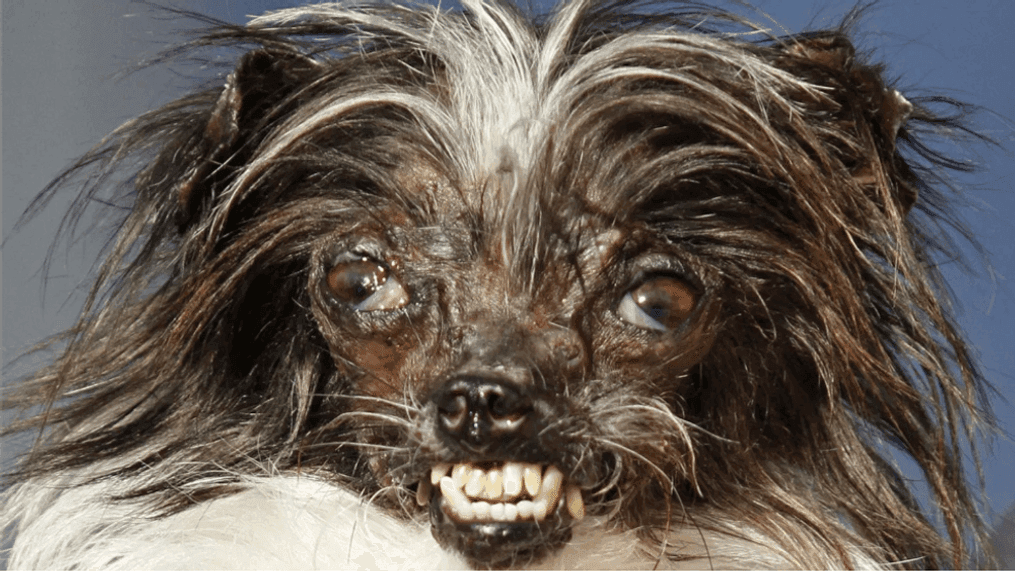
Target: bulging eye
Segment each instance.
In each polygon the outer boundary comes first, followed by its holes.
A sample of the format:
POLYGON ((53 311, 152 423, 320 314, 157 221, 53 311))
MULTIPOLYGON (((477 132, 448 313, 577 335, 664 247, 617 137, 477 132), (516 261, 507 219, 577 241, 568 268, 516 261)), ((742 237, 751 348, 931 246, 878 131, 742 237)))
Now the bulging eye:
POLYGON ((641 328, 662 331, 673 331, 682 325, 691 315, 697 305, 699 295, 697 290, 685 281, 672 276, 656 276, 645 281, 625 294, 619 304, 617 311, 620 317, 629 323, 641 328))
POLYGON ((406 288, 394 275, 388 266, 368 256, 362 255, 352 255, 345 259, 340 259, 329 271, 325 280, 328 291, 336 299, 350 305, 357 311, 389 311, 403 307, 409 302, 409 294, 406 288))

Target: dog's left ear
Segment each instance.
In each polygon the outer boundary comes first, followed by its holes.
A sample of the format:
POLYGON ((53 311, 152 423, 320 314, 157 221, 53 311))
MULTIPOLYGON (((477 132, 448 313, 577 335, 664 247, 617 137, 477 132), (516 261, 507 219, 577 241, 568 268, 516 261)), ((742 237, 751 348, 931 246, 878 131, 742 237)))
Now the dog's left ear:
MULTIPOLYGON (((785 47, 790 56, 806 60, 813 66, 824 69, 825 77, 837 82, 835 93, 847 94, 848 99, 839 100, 843 113, 858 124, 856 130, 860 138, 869 138, 882 165, 873 164, 870 158, 861 153, 853 169, 854 180, 865 186, 877 184, 877 173, 884 172, 884 165, 890 170, 894 168, 897 140, 900 130, 913 113, 913 105, 898 91, 885 85, 882 68, 857 62, 855 46, 843 33, 824 34, 798 37, 785 47)), ((903 212, 908 212, 916 202, 917 196, 915 188, 907 184, 895 184, 896 195, 903 212)))
POLYGON ((230 178, 229 174, 245 163, 269 130, 269 126, 285 115, 286 103, 317 73, 318 63, 299 53, 278 49, 259 49, 244 55, 234 72, 230 74, 210 114, 202 132, 186 158, 190 164, 176 188, 180 215, 178 222, 181 228, 193 221, 213 198, 215 189, 230 178))

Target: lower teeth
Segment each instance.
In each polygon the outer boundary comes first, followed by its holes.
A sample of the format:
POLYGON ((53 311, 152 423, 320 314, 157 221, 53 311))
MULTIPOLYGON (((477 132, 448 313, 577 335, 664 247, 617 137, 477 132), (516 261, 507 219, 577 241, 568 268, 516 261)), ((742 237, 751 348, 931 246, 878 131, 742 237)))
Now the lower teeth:
MULTIPOLYGON (((549 466, 542 475, 535 465, 526 465, 521 470, 518 463, 506 463, 502 470, 491 470, 492 478, 483 470, 464 464, 457 464, 453 469, 448 465, 435 466, 430 480, 439 485, 440 491, 451 514, 460 521, 500 521, 507 522, 532 519, 536 521, 542 521, 555 510, 561 497, 564 475, 556 466, 549 466), (517 476, 524 472, 524 488, 532 496, 531 500, 497 502, 488 500, 513 500, 519 495, 521 486, 517 476)), ((580 489, 571 483, 564 488, 565 506, 573 519, 581 520, 585 513, 584 503, 580 489)), ((416 498, 423 505, 424 488, 430 488, 421 484, 416 498)))

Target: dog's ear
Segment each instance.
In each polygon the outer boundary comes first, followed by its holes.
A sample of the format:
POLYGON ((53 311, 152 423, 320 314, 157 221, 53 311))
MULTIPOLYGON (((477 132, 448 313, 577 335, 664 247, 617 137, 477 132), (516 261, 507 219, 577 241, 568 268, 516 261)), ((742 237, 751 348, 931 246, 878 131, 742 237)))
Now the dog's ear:
POLYGON ((268 131, 265 127, 279 120, 288 106, 282 105, 316 74, 318 66, 312 59, 296 52, 277 49, 260 49, 245 54, 234 71, 229 76, 194 147, 187 158, 190 164, 176 188, 180 217, 178 222, 182 228, 196 218, 213 197, 214 189, 229 177, 236 167, 243 165, 268 131))
MULTIPOLYGON (((858 160, 853 166, 853 175, 855 180, 865 186, 878 184, 876 173, 884 172, 884 165, 891 171, 896 161, 896 143, 900 130, 913 113, 913 105, 898 91, 885 85, 882 68, 857 62, 855 47, 845 34, 832 32, 817 35, 799 36, 785 47, 791 56, 804 59, 812 66, 823 69, 825 78, 834 80, 837 93, 844 94, 849 100, 839 100, 842 116, 850 116, 851 121, 858 123, 856 131, 863 138, 866 131, 881 162, 881 166, 872 163, 867 153, 859 153, 858 160)), ((917 194, 915 187, 908 184, 895 184, 895 194, 903 212, 908 212, 916 202, 917 194)))

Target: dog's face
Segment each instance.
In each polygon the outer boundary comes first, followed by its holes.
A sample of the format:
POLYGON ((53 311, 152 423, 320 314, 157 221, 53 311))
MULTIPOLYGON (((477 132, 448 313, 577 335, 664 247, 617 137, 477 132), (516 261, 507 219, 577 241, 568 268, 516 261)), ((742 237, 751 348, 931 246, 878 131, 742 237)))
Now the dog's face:
POLYGON ((339 372, 324 390, 324 409, 332 412, 338 433, 324 431, 309 438, 312 446, 348 446, 348 438, 337 435, 352 426, 354 440, 378 484, 407 510, 427 510, 438 541, 486 564, 523 563, 567 542, 572 524, 585 516, 587 502, 591 515, 607 515, 625 498, 630 519, 659 517, 655 509, 644 515, 646 498, 666 486, 688 487, 693 476, 691 438, 686 423, 675 414, 695 382, 685 378, 710 347, 718 305, 713 271, 696 256, 640 221, 622 218, 590 188, 573 186, 537 205, 510 204, 509 200, 524 200, 530 190, 505 188, 497 177, 462 188, 420 167, 397 177, 399 204, 368 203, 341 213, 333 232, 316 240, 307 283, 315 320, 339 372), (437 204, 429 213, 413 206, 437 204))
MULTIPOLYGON (((302 248, 290 272, 301 277, 288 285, 301 313, 313 317, 302 332, 327 347, 328 372, 317 378, 299 441, 300 462, 344 474, 393 513, 429 520, 436 539, 479 565, 522 565, 562 547, 586 513, 627 529, 668 525, 680 503, 723 485, 699 482, 702 461, 711 480, 747 457, 785 463, 808 447, 824 402, 817 362, 804 352, 773 348, 772 338, 807 335, 791 326, 820 319, 816 302, 800 290, 825 280, 813 247, 835 241, 802 205, 821 207, 829 192, 858 192, 855 174, 838 162, 816 165, 805 142, 829 127, 794 121, 791 114, 812 104, 814 115, 841 113, 837 121, 860 121, 776 65, 785 57, 815 73, 830 71, 802 46, 753 52, 685 37, 649 44, 670 49, 676 70, 659 71, 655 53, 630 50, 619 78, 611 60, 587 56, 589 80, 572 85, 566 98, 540 100, 529 81, 501 69, 383 50, 367 63, 341 61, 329 70, 293 53, 249 53, 220 97, 205 134, 220 173, 236 161, 237 175, 222 188, 196 178, 183 194, 194 219, 220 221, 235 251, 219 256, 224 265, 250 255, 261 257, 237 280, 285 275, 272 260, 302 248), (395 58, 421 81, 389 95, 379 86, 405 81, 405 69, 388 70, 395 58), (744 91, 738 72, 750 65, 768 90, 744 91), (245 108, 278 115, 256 127, 244 123, 245 108), (228 209, 241 210, 246 200, 257 217, 229 221, 228 209), (801 128, 800 140, 771 133, 786 128, 801 128), (741 449, 740 438, 779 454, 741 449), (282 228, 305 233, 297 240, 274 234, 282 228), (758 157, 772 144, 786 157, 758 157), (236 157, 246 148, 258 148, 246 161, 236 157)), ((824 58, 847 58, 851 48, 832 36, 806 44, 824 58)), ((870 171, 887 149, 872 148, 873 155, 851 154, 849 169, 870 171)), ((877 83, 864 88, 904 112, 895 94, 877 83)), ((278 332, 254 307, 248 331, 278 332)), ((895 129, 892 116, 873 128, 895 129)), ((888 210, 905 208, 893 197, 888 210)))
POLYGON ((502 6, 470 5, 468 17, 388 9, 305 8, 208 35, 204 43, 262 43, 242 58, 223 87, 201 92, 133 125, 94 159, 161 148, 137 180, 137 198, 108 268, 112 300, 85 320, 65 358, 39 382, 81 398, 47 417, 69 426, 57 446, 35 458, 37 471, 103 462, 120 476, 144 473, 132 494, 171 512, 236 490, 233 481, 202 479, 213 472, 308 471, 359 493, 394 517, 429 522, 436 540, 479 566, 524 566, 564 546, 578 525, 636 531, 666 558, 666 534, 683 525, 769 537, 800 563, 850 564, 849 555, 809 558, 808 552, 863 552, 873 560, 944 556, 946 549, 866 435, 868 431, 897 440, 928 472, 948 519, 971 516, 969 499, 946 491, 963 485, 952 443, 936 426, 947 424, 945 409, 975 402, 975 372, 930 283, 922 235, 906 217, 926 187, 896 148, 915 109, 835 31, 754 45, 703 30, 701 15, 635 17, 622 7, 580 2, 564 7, 552 22, 536 26, 502 6), (922 382, 949 403, 922 400, 922 382))

